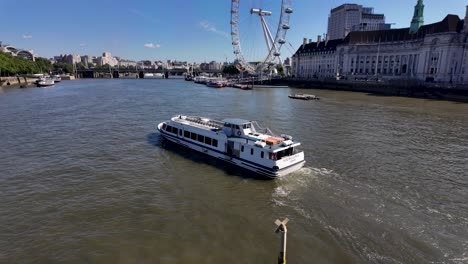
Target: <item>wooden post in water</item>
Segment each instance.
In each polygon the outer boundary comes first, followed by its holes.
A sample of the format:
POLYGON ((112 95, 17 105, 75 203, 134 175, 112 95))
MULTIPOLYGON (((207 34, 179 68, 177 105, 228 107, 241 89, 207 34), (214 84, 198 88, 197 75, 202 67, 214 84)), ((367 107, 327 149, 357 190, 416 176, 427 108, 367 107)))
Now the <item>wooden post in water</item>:
POLYGON ((288 220, 290 219, 286 218, 282 221, 281 222, 278 218, 274 223, 278 226, 274 233, 280 233, 280 252, 278 258, 278 264, 286 264, 286 257, 287 237, 287 229, 286 224, 290 221, 288 220))

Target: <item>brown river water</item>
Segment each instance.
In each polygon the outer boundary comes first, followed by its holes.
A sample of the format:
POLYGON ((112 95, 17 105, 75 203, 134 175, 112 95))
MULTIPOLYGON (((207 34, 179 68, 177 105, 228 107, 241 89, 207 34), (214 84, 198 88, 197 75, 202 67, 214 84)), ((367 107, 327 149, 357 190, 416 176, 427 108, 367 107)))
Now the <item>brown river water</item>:
POLYGON ((215 89, 178 79, 160 80, 83 80, 64 82, 50 88, 0 89, 0 263, 276 263, 280 239, 274 232, 276 218, 288 217, 288 263, 468 263, 468 104, 399 97, 383 97, 358 93, 280 88, 264 88, 247 91, 231 88, 215 89), (278 133, 290 134, 302 143, 307 162, 304 168, 281 179, 269 180, 255 178, 249 173, 203 155, 164 141, 156 131, 156 124, 178 114, 197 115, 218 119, 239 118, 254 120, 278 133), (288 93, 312 93, 322 97, 320 101, 288 100, 288 93))

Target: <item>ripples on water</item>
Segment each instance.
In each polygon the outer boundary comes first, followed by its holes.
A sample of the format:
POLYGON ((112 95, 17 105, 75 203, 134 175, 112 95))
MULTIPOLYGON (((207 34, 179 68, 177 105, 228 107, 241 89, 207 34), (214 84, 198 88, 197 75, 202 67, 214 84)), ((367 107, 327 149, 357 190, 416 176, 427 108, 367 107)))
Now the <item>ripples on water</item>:
POLYGON ((462 104, 405 98, 379 97, 356 93, 313 91, 324 99, 319 102, 287 100, 290 89, 259 89, 252 91, 229 89, 212 89, 179 80, 84 80, 64 83, 49 89, 4 89, 0 95, 0 231, 0 263, 30 262, 155 263, 260 263, 273 263, 277 259, 278 239, 273 232, 275 218, 287 216, 292 220, 289 225, 289 263, 468 263, 468 207, 466 201, 468 193, 468 105, 462 104), (276 131, 290 134, 302 141, 308 165, 299 171, 275 181, 258 180, 247 172, 189 150, 168 144, 154 131, 157 123, 179 113, 217 118, 237 117, 256 120, 276 131))

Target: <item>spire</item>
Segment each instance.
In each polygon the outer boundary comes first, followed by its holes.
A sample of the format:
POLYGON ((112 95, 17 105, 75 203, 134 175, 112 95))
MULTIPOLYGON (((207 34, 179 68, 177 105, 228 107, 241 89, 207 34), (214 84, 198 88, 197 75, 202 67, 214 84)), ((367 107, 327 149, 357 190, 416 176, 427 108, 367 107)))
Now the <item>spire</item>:
POLYGON ((410 33, 416 33, 421 26, 424 25, 424 17, 423 19, 424 7, 423 0, 418 0, 417 4, 416 4, 413 18, 411 22, 410 33))
MULTIPOLYGON (((468 31, 468 6, 466 6, 466 11, 464 21, 464 25, 463 32, 467 33, 468 31)), ((1 45, 1 41, 0 43, 1 45)))

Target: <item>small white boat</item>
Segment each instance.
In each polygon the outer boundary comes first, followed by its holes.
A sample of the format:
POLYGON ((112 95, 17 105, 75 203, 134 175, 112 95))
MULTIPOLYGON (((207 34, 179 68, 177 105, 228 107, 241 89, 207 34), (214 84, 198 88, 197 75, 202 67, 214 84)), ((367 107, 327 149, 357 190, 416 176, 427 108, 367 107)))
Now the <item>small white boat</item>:
POLYGON ((272 178, 283 176, 302 168, 305 163, 304 156, 304 152, 298 149, 301 143, 293 141, 293 137, 286 135, 276 136, 267 128, 262 130, 256 122, 240 119, 226 119, 222 121, 213 120, 208 118, 200 117, 178 115, 165 122, 158 124, 157 128, 161 135, 168 140, 189 148, 254 172, 258 174, 272 178))
POLYGON ((53 86, 55 83, 54 79, 50 78, 42 78, 37 81, 36 82, 37 86, 40 87, 44 87, 53 86))
POLYGON ((61 78, 60 75, 53 75, 52 78, 54 80, 54 84, 55 83, 61 82, 61 78))
POLYGON ((143 78, 146 79, 163 79, 165 78, 164 74, 160 73, 154 73, 156 74, 150 73, 145 73, 143 78))
POLYGON ((308 94, 291 94, 287 97, 294 99, 309 100, 320 100, 320 98, 314 95, 308 94))
POLYGON ((194 82, 198 84, 206 84, 208 82, 208 78, 205 76, 197 76, 193 78, 194 82))

